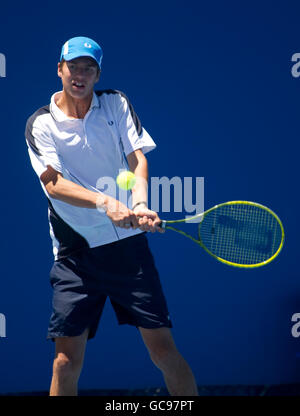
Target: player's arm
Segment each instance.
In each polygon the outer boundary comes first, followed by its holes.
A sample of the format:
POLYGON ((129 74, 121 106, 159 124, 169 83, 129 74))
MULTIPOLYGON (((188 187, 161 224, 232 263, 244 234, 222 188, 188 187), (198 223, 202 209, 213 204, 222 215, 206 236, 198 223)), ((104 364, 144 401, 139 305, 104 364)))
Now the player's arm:
POLYGON ((48 193, 52 198, 57 199, 75 206, 89 208, 96 208, 97 198, 97 193, 86 189, 79 185, 64 178, 60 172, 58 172, 50 166, 48 166, 46 171, 42 174, 40 178, 44 185, 48 193))
POLYGON ((133 211, 139 219, 140 229, 147 231, 156 232, 154 231, 165 232, 159 225, 161 221, 158 215, 155 211, 148 209, 148 165, 147 160, 141 149, 139 149, 127 155, 127 160, 130 171, 134 173, 136 177, 136 182, 132 190, 132 203, 133 211))
POLYGON ((138 220, 131 210, 128 209, 125 205, 111 197, 99 192, 91 191, 75 183, 64 178, 61 173, 57 171, 48 165, 47 170, 43 172, 40 178, 44 185, 50 197, 54 198, 75 206, 94 209, 101 208, 105 211, 107 215, 115 225, 124 228, 128 228, 125 224, 131 224, 135 228, 139 228, 138 220))
POLYGON ((148 205, 148 165, 147 160, 142 151, 139 149, 129 154, 127 157, 128 164, 130 171, 134 173, 136 177, 136 182, 135 186, 131 189, 132 195, 132 207, 139 203, 140 209, 142 206, 147 207, 148 205))

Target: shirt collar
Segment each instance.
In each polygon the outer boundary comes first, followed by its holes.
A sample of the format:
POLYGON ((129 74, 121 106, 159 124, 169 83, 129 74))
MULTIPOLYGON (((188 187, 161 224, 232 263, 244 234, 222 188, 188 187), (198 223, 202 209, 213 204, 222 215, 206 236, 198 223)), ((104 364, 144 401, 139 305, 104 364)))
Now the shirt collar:
MULTIPOLYGON (((59 122, 74 120, 74 119, 68 117, 56 104, 55 99, 56 95, 62 93, 62 91, 58 91, 51 96, 50 109, 50 111, 55 120, 59 122)), ((89 111, 96 107, 100 107, 98 96, 93 91, 93 96, 89 110, 89 111)))

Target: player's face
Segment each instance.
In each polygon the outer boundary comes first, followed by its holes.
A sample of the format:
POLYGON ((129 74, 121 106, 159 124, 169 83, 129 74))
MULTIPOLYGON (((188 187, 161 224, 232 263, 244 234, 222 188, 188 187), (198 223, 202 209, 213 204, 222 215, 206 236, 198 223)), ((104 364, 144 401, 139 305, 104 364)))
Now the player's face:
POLYGON ((66 93, 67 93, 74 98, 78 99, 82 99, 86 98, 91 95, 95 84, 99 79, 100 74, 97 65, 93 59, 88 57, 80 57, 73 60, 63 62, 63 64, 58 64, 58 75, 62 80, 63 87, 66 93))

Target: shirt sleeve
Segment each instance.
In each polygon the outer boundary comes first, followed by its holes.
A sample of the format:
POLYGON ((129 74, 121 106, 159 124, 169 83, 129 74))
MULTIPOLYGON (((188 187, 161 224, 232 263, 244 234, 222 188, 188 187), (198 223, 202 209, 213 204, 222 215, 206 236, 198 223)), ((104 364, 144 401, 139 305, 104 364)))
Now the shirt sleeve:
POLYGON ((27 123, 25 133, 26 141, 28 148, 29 155, 31 162, 33 168, 38 176, 39 178, 43 172, 47 170, 48 165, 52 166, 58 172, 62 173, 62 165, 53 139, 49 133, 44 129, 39 124, 36 118, 33 122, 30 118, 27 123))
POLYGON ((116 99, 116 116, 123 146, 125 155, 127 155, 136 150, 141 149, 144 154, 147 153, 156 148, 156 144, 148 133, 143 127, 129 100, 124 93, 118 91, 118 94, 115 95, 116 99))

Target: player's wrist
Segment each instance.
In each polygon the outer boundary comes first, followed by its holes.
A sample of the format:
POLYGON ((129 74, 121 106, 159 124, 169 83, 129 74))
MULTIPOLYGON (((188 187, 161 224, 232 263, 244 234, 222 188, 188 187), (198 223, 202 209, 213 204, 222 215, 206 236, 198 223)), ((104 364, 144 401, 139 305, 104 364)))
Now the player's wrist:
POLYGON ((132 206, 132 211, 133 211, 137 208, 148 208, 148 206, 147 201, 140 201, 136 203, 132 206))
POLYGON ((106 195, 102 193, 99 193, 96 198, 96 207, 99 211, 103 212, 101 211, 107 212, 109 208, 108 209, 109 201, 109 197, 106 195))

